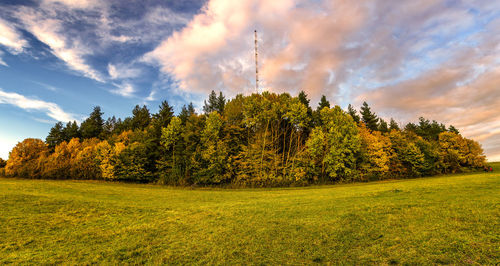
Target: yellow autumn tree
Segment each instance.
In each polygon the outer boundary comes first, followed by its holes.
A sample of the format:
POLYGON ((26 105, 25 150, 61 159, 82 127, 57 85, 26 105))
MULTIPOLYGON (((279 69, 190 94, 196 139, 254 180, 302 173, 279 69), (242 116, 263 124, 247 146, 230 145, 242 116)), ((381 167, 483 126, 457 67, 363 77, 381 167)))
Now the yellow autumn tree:
POLYGON ((97 147, 99 140, 95 138, 87 139, 82 142, 79 150, 74 158, 73 158, 71 170, 71 177, 79 179, 101 179, 102 177, 100 166, 98 159, 97 147))
POLYGON ((48 148, 46 144, 40 139, 28 138, 17 144, 10 153, 9 159, 5 167, 5 174, 8 176, 13 176, 29 178, 41 178, 41 171, 40 158, 45 157, 48 153, 48 148))
POLYGON ((367 129, 364 123, 360 123, 359 130, 363 149, 361 149, 361 161, 359 166, 362 178, 365 179, 374 178, 383 179, 388 176, 389 170, 391 151, 391 143, 389 138, 385 136, 379 131, 371 131, 367 129))
POLYGON ((99 163, 99 167, 101 171, 103 179, 116 180, 115 169, 118 155, 127 147, 122 142, 118 142, 111 146, 108 141, 102 141, 96 145, 96 149, 97 155, 97 159, 99 163))
POLYGON ((81 144, 78 138, 74 138, 67 142, 63 142, 57 145, 53 153, 44 160, 43 166, 43 170, 42 174, 45 178, 58 179, 64 179, 73 178, 71 174, 75 158, 80 150, 81 144))
POLYGON ((440 158, 440 163, 445 173, 452 173, 467 170, 467 168, 478 168, 484 166, 485 162, 485 157, 480 144, 472 140, 466 139, 459 134, 452 132, 443 132, 439 134, 440 158))

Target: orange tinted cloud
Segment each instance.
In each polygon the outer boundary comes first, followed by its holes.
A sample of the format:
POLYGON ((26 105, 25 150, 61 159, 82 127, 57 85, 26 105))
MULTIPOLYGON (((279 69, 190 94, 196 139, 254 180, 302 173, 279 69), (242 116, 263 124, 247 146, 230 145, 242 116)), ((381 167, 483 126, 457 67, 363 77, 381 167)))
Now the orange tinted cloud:
POLYGON ((489 155, 500 154, 500 150, 489 148, 495 146, 491 139, 498 137, 494 133, 498 127, 499 83, 498 65, 500 61, 500 21, 494 19, 500 10, 500 6, 492 1, 480 0, 449 2, 438 0, 408 1, 284 0, 275 1, 255 0, 231 1, 227 0, 211 0, 186 26, 166 39, 152 51, 144 56, 145 60, 159 65, 165 73, 178 81, 178 89, 184 92, 205 95, 211 90, 222 90, 227 96, 254 91, 254 78, 253 29, 259 32, 260 87, 272 91, 296 93, 304 89, 314 102, 324 93, 332 102, 344 105, 368 101, 383 117, 393 116, 404 123, 422 116, 458 126, 466 136, 481 138, 491 146, 486 147, 489 155))

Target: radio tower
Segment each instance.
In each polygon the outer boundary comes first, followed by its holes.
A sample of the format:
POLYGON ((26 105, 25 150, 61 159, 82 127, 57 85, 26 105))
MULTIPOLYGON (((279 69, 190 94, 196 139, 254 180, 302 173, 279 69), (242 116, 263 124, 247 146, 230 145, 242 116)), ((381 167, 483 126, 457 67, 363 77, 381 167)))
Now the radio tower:
POLYGON ((256 88, 256 92, 259 93, 259 85, 258 68, 258 45, 257 30, 254 31, 255 39, 255 56, 256 78, 256 82, 255 84, 256 88))

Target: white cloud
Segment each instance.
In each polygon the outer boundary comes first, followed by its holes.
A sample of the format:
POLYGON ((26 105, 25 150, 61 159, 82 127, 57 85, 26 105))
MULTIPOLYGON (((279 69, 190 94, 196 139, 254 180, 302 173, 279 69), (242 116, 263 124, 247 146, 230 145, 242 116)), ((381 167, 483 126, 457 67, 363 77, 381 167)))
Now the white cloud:
POLYGON ((163 71, 172 75, 178 80, 180 89, 190 92, 206 93, 213 89, 225 91, 229 96, 241 92, 249 92, 254 90, 253 35, 254 28, 259 30, 260 71, 261 87, 273 90, 286 90, 293 93, 305 88, 313 98, 318 98, 323 91, 336 92, 336 83, 331 81, 331 73, 340 67, 344 57, 343 45, 356 30, 361 26, 367 11, 363 4, 341 1, 297 1, 291 0, 269 1, 262 0, 258 1, 250 0, 241 1, 211 0, 200 14, 196 15, 186 27, 174 33, 143 58, 148 62, 158 62, 163 71))
POLYGON ((4 60, 3 62, 2 55, 4 54, 0 49, 0 65, 2 65, 6 67, 8 67, 8 65, 4 60))
POLYGON ((122 64, 110 64, 112 63, 108 64, 108 72, 109 76, 113 79, 118 79, 133 78, 137 77, 142 74, 141 73, 140 69, 135 68, 122 64))
POLYGON ((14 53, 18 53, 22 52, 25 47, 27 47, 28 43, 21 36, 14 27, 7 22, 1 19, 0 20, 0 45, 7 47, 10 51, 14 53))
POLYGON ((38 40, 49 46, 53 54, 61 60, 65 62, 70 69, 81 73, 85 76, 100 82, 104 82, 104 81, 99 72, 93 69, 90 65, 85 62, 85 56, 91 53, 90 48, 84 45, 77 39, 71 39, 64 35, 64 30, 60 21, 56 19, 46 18, 43 14, 33 10, 22 9, 19 13, 19 15, 27 30, 31 32, 38 40))
POLYGON ((0 89, 0 104, 9 104, 23 109, 29 111, 35 110, 44 112, 48 116, 58 121, 65 122, 77 120, 74 115, 66 112, 61 108, 57 104, 36 99, 31 99, 24 96, 20 94, 12 92, 6 92, 0 89))
POLYGON ((91 0, 43 0, 43 4, 47 5, 56 4, 62 4, 66 6, 71 8, 84 9, 95 7, 99 4, 99 1, 91 0))
POLYGON ((114 85, 118 88, 110 91, 113 93, 124 97, 129 98, 135 97, 134 93, 136 91, 132 84, 128 83, 116 84, 114 82, 113 86, 114 85))

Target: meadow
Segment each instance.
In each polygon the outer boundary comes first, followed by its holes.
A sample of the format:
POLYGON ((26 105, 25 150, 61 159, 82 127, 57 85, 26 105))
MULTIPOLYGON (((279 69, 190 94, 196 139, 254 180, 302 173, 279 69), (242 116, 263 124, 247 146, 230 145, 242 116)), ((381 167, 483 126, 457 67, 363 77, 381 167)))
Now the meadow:
POLYGON ((492 173, 468 173, 424 178, 296 188, 240 189, 177 188, 154 185, 103 182, 99 181, 0 179, 0 263, 30 264, 151 263, 196 264, 293 264, 329 263, 366 264, 499 264, 500 258, 500 166, 497 162, 492 173))

